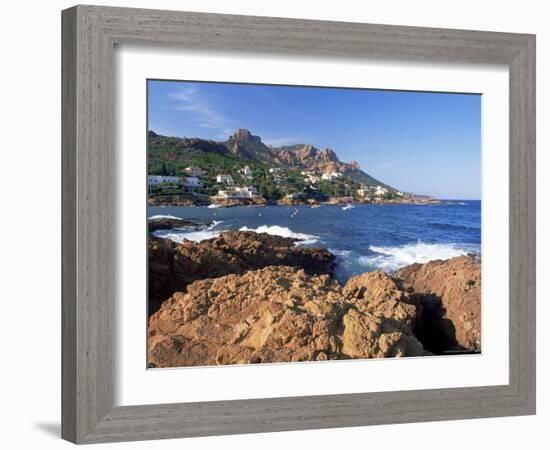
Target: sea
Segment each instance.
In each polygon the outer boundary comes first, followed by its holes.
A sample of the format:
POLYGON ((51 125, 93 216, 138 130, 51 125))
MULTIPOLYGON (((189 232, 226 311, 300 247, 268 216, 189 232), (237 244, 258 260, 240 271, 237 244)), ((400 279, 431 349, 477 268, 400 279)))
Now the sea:
POLYGON ((308 206, 243 206, 226 208, 220 207, 148 207, 148 217, 174 217, 193 220, 206 225, 193 229, 157 230, 154 235, 179 242, 186 239, 196 241, 213 238, 227 230, 247 230, 298 239, 295 245, 310 247, 325 247, 335 255, 337 260, 336 277, 343 283, 351 276, 369 271, 382 270, 389 273, 414 262, 423 263, 437 259, 445 259, 470 253, 481 254, 481 201, 453 200, 453 203, 425 205, 399 204, 374 204, 339 206, 335 205, 325 205, 315 208, 308 206))

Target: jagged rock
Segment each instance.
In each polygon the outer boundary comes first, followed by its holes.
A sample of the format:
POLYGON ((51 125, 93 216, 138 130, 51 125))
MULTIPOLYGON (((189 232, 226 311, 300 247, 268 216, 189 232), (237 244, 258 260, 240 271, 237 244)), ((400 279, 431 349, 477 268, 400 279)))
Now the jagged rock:
POLYGON ((200 242, 184 241, 181 245, 168 240, 150 236, 148 241, 149 281, 149 312, 154 313, 162 303, 176 291, 184 290, 189 283, 201 279, 218 277, 232 273, 239 274, 271 265, 284 265, 302 268, 310 274, 332 274, 335 266, 335 257, 325 249, 296 247, 297 240, 263 233, 227 231, 218 237, 200 242))
POLYGON ((298 161, 295 152, 289 149, 285 148, 276 149, 273 153, 273 156, 276 163, 280 165, 291 166, 299 166, 298 161))
POLYGON ((148 219, 148 231, 151 232, 161 229, 186 228, 194 228, 204 226, 204 224, 200 224, 189 220, 177 218, 161 217, 159 218, 152 218, 148 219))
POLYGON ((230 138, 230 142, 231 141, 238 143, 240 142, 261 144, 261 138, 252 134, 248 129, 237 129, 230 138))
POLYGON ((321 151, 320 151, 318 155, 318 159, 325 161, 339 162, 339 159, 336 154, 332 149, 327 148, 321 151))
POLYGON ((353 160, 352 161, 348 161, 350 162, 348 163, 352 170, 357 171, 361 170, 360 169, 360 166, 358 162, 353 160))
POLYGON ((463 350, 481 352, 481 264, 478 258, 471 256, 461 256, 444 261, 440 260, 429 262, 425 264, 413 264, 397 271, 394 275, 402 280, 404 287, 414 290, 417 300, 423 308, 417 327, 416 334, 429 350, 438 353, 457 350, 463 350))
POLYGON ((212 203, 218 205, 226 207, 231 207, 247 205, 256 206, 263 206, 268 203, 266 199, 262 197, 247 198, 233 199, 221 199, 216 197, 212 197, 212 203))
POLYGON ((329 275, 309 275, 303 269, 285 266, 271 266, 258 270, 198 281, 188 285, 186 292, 177 292, 149 319, 148 362, 151 367, 303 361, 356 358, 378 358, 396 356, 420 356, 425 354, 422 344, 413 336, 415 309, 409 298, 387 275, 380 273, 357 277, 343 288, 329 275))

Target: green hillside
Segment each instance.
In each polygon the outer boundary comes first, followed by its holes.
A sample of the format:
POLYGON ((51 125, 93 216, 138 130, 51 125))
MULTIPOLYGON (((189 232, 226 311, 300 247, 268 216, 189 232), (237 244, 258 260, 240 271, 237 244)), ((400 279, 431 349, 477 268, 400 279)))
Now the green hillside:
MULTIPOLYGON (((214 196, 220 190, 225 189, 226 184, 217 182, 215 177, 219 174, 231 175, 236 186, 253 186, 257 188, 260 195, 269 200, 278 199, 286 195, 300 195, 309 198, 320 198, 354 196, 359 189, 380 186, 387 189, 387 197, 398 193, 395 189, 378 180, 361 170, 356 162, 347 163, 340 161, 336 153, 330 149, 318 149, 311 145, 305 144, 277 147, 270 147, 263 143, 260 137, 252 135, 249 130, 239 129, 225 141, 220 142, 194 138, 185 138, 161 136, 150 130, 148 137, 148 174, 186 177, 188 174, 185 169, 189 167, 200 168, 201 193, 214 196), (248 166, 254 176, 244 176, 243 169, 248 166)), ((150 192, 167 193, 167 188, 160 187, 150 192)), ((171 185, 170 193, 176 192, 171 185)))

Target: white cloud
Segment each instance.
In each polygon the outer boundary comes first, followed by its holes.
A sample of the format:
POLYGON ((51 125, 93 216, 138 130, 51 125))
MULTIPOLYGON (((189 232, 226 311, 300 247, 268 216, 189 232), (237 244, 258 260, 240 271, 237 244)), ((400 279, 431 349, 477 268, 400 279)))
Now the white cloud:
POLYGON ((220 112, 215 107, 196 87, 182 87, 168 95, 179 103, 173 109, 179 111, 191 112, 196 126, 215 131, 220 139, 224 139, 231 134, 234 127, 231 120, 226 117, 220 112))

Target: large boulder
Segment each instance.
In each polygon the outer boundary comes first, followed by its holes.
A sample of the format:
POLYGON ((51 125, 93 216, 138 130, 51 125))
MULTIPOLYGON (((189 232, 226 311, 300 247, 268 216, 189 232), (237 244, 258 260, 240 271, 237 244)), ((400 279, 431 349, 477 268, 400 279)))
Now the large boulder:
POLYGON ((356 358, 378 358, 400 356, 420 356, 426 354, 422 345, 412 334, 417 309, 407 295, 385 274, 377 273, 354 280, 343 289, 330 275, 313 275, 300 268, 284 266, 270 266, 262 269, 197 281, 187 286, 186 292, 175 292, 149 320, 148 361, 149 367, 164 367, 275 362, 307 361, 356 358), (394 290, 389 294, 386 286, 390 286, 394 290))
POLYGON ((441 260, 433 261, 423 264, 413 264, 397 271, 394 275, 402 281, 404 287, 414 292, 411 298, 416 299, 421 308, 415 333, 429 351, 440 353, 460 351, 481 352, 481 264, 478 257, 468 255, 453 258, 445 261, 441 260))
POLYGON ((242 231, 230 231, 222 233, 219 237, 200 242, 188 241, 178 244, 165 239, 150 236, 148 241, 149 281, 149 312, 153 313, 160 307, 161 303, 177 291, 184 291, 188 284, 197 280, 218 277, 229 274, 241 274, 249 270, 254 270, 273 265, 281 265, 302 268, 309 274, 332 274, 335 266, 335 258, 328 250, 319 248, 307 248, 296 246, 297 240, 268 234, 242 231))

